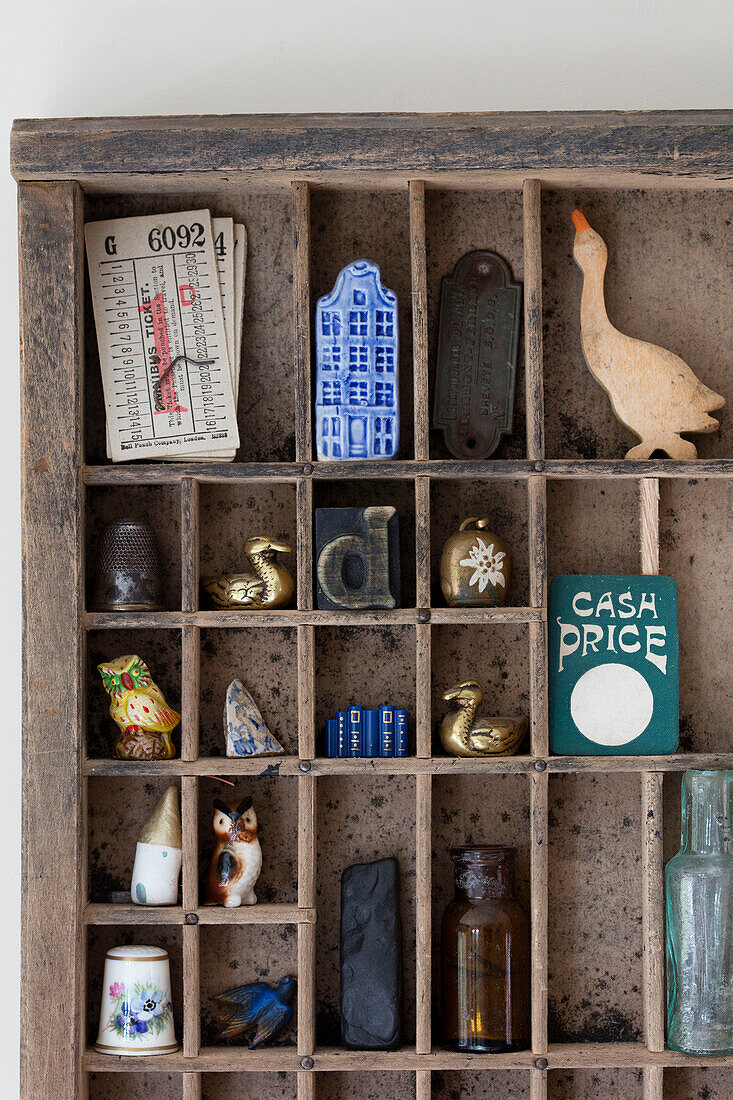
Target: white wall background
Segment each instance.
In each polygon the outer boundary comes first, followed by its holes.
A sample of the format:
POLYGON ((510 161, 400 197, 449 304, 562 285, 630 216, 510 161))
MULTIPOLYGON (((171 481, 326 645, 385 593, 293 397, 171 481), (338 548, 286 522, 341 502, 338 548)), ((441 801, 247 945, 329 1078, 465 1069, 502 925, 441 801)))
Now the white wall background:
MULTIPOLYGON (((2 133, 8 134, 13 117, 325 111, 427 111, 723 108, 733 106, 733 4, 728 0, 383 0, 206 0, 95 0, 5 0, 0 13, 2 133)), ((3 612, 0 618, 0 834, 5 844, 0 895, 0 989, 3 1001, 3 1025, 0 1029, 0 1096, 17 1095, 20 826, 20 710, 19 463, 15 209, 15 187, 6 170, 0 173, 0 300, 3 304, 2 409, 0 480, 0 552, 3 612)), ((48 997, 64 997, 63 989, 50 990, 48 997)), ((49 919, 53 920, 53 899, 48 899, 49 919)))

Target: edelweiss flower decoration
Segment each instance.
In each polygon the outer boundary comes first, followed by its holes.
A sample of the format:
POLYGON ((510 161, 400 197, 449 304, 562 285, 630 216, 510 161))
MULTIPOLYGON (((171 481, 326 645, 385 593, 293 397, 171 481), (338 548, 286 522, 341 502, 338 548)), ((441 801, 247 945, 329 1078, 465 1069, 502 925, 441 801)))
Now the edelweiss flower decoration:
POLYGON ((506 585, 504 573, 504 560, 506 556, 505 552, 499 551, 495 553, 494 543, 486 545, 481 537, 477 536, 476 541, 470 549, 469 557, 460 561, 461 566, 471 567, 475 570, 468 583, 472 586, 477 583, 479 592, 484 592, 488 584, 499 585, 504 589, 506 585))
POLYGON ((489 519, 485 517, 472 517, 461 522, 459 531, 448 538, 445 544, 441 561, 441 588, 448 606, 495 606, 505 603, 510 583, 511 564, 507 549, 498 535, 488 530, 489 519), (474 525, 480 530, 468 529, 474 525))

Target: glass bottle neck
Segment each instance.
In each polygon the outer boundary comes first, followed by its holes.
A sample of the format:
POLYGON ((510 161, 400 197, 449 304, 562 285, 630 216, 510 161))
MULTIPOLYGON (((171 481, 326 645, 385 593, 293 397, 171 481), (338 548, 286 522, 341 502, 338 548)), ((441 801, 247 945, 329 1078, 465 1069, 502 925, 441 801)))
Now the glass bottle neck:
POLYGON ((478 858, 466 856, 458 857, 454 856, 455 890, 456 899, 480 900, 512 896, 514 892, 514 852, 497 853, 490 858, 483 857, 478 858))
POLYGON ((682 814, 681 851, 688 854, 711 855, 733 854, 733 771, 689 771, 684 774, 682 786, 682 814))

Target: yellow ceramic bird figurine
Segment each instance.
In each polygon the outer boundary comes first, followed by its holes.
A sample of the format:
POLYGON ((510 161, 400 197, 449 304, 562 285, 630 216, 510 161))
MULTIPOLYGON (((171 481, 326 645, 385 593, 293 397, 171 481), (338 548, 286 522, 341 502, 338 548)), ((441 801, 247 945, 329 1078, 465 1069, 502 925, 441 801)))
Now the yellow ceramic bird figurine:
POLYGON ((519 747, 527 732, 527 719, 518 717, 506 718, 476 718, 476 712, 483 699, 483 689, 476 680, 468 680, 452 687, 443 694, 442 698, 453 703, 453 707, 443 719, 440 729, 441 744, 449 755, 465 757, 513 755, 519 747))
POLYGON ((726 400, 703 385, 684 361, 672 352, 644 341, 626 336, 613 327, 606 313, 604 294, 604 278, 608 253, 603 239, 590 226, 582 213, 576 209, 571 216, 575 227, 574 258, 584 274, 581 304, 581 334, 583 351, 588 368, 609 397, 615 416, 642 441, 626 453, 626 459, 648 459, 656 449, 675 459, 697 459, 695 444, 681 438, 680 433, 709 433, 717 429, 719 423, 707 414, 722 407, 726 400))
POLYGON ((253 573, 210 576, 202 579, 202 584, 217 608, 254 609, 272 609, 286 606, 292 598, 294 590, 293 578, 287 569, 275 561, 275 553, 291 553, 291 547, 264 536, 255 536, 247 539, 243 549, 253 568, 253 573))
POLYGON ((180 721, 180 715, 168 705, 161 691, 154 682, 144 661, 138 655, 127 655, 98 665, 105 689, 111 697, 110 714, 122 731, 115 744, 115 756, 125 759, 170 759, 176 754, 170 735, 180 721))

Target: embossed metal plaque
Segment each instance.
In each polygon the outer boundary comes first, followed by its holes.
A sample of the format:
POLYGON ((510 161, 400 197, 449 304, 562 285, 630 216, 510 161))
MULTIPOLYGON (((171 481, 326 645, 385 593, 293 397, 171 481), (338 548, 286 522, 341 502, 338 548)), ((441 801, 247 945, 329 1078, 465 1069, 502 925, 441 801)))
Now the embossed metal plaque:
POLYGON ((521 295, 521 284, 513 282, 510 267, 498 254, 488 251, 474 251, 461 257, 451 276, 443 278, 433 426, 443 430, 446 446, 453 456, 460 459, 487 459, 495 450, 502 436, 512 431, 521 295))

